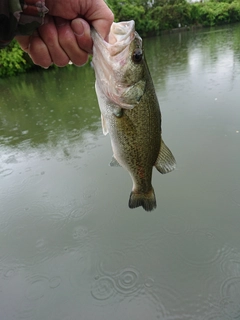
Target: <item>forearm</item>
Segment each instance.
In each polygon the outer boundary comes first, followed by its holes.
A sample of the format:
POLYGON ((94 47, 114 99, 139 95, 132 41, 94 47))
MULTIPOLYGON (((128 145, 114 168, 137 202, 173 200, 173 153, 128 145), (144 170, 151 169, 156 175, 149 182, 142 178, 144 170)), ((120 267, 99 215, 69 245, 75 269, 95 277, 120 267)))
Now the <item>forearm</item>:
POLYGON ((45 5, 45 0, 1 0, 0 3, 0 48, 4 47, 17 35, 29 35, 33 33, 36 28, 43 24, 45 14, 49 11, 48 10, 45 5))

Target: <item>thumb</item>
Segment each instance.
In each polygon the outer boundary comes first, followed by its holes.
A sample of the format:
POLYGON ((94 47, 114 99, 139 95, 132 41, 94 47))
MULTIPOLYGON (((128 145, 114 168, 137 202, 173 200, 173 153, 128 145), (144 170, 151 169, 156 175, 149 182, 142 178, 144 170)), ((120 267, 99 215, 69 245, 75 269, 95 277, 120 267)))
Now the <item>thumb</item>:
POLYGON ((113 12, 110 9, 104 1, 98 1, 91 7, 88 13, 85 17, 86 19, 102 37, 104 39, 106 39, 110 31, 110 28, 113 22, 114 18, 113 12))
POLYGON ((106 40, 108 36, 110 31, 110 27, 111 27, 113 21, 111 20, 100 19, 92 22, 92 24, 95 29, 100 36, 105 40, 106 40))

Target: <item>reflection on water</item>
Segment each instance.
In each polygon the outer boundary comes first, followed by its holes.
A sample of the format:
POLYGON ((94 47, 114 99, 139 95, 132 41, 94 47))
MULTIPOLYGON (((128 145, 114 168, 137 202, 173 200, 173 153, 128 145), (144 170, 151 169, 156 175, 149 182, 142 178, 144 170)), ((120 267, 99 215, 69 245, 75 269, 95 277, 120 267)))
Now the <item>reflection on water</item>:
POLYGON ((94 131, 98 128, 97 124, 99 117, 99 113, 94 93, 94 76, 93 71, 86 68, 76 70, 71 68, 66 73, 65 70, 55 70, 45 73, 35 74, 35 73, 8 80, 3 80, 0 82, 1 94, 1 104, 0 115, 1 117, 0 140, 2 144, 10 146, 18 146, 22 143, 28 143, 32 147, 47 143, 48 141, 54 147, 58 140, 64 138, 72 140, 77 136, 79 138, 79 132, 94 131))
POLYGON ((172 175, 163 176, 155 171, 153 178, 159 206, 153 213, 148 214, 140 208, 133 210, 128 209, 127 202, 131 187, 131 180, 123 168, 110 168, 111 151, 109 137, 103 137, 100 126, 100 115, 94 90, 94 73, 90 67, 57 69, 46 72, 30 74, 0 81, 0 300, 0 319, 62 320, 123 319, 231 320, 240 318, 240 239, 239 235, 240 177, 239 161, 240 157, 240 110, 239 106, 240 70, 240 26, 229 26, 224 28, 145 39, 145 51, 161 105, 164 137, 177 159, 178 167, 172 175))

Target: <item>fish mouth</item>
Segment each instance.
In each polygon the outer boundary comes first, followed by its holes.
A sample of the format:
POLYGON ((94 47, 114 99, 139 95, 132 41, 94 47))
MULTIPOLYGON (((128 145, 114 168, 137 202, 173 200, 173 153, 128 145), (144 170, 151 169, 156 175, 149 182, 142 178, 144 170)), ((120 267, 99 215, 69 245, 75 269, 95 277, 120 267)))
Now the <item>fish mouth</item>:
POLYGON ((109 34, 107 40, 104 40, 94 29, 92 32, 92 36, 95 47, 98 47, 107 50, 110 56, 114 56, 121 52, 123 50, 131 43, 135 36, 135 23, 132 19, 131 21, 125 21, 116 23, 114 22, 112 23, 109 34))
POLYGON ((113 103, 125 108, 129 109, 133 108, 133 105, 128 103, 123 97, 126 90, 135 83, 130 83, 122 82, 122 75, 128 67, 129 56, 131 55, 130 50, 131 44, 138 35, 135 31, 135 23, 132 19, 131 21, 125 21, 112 24, 109 35, 107 40, 105 40, 97 33, 95 29, 90 30, 93 41, 93 56, 92 63, 95 71, 96 79, 96 84, 101 90, 104 95, 113 103))
POLYGON ((135 36, 134 34, 135 32, 135 23, 132 19, 131 21, 121 22, 112 24, 110 31, 108 42, 110 44, 109 49, 110 56, 111 55, 115 55, 119 53, 120 52, 131 43, 135 36))

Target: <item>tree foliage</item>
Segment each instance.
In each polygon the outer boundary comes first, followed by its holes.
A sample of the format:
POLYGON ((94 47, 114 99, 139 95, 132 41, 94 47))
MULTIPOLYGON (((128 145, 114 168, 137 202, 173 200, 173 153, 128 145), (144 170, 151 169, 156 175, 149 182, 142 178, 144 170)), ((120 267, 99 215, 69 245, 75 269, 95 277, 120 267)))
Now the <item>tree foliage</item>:
MULTIPOLYGON (((206 26, 213 26, 230 23, 240 22, 240 0, 206 0, 203 2, 191 3, 186 0, 108 0, 107 2, 115 15, 115 21, 123 21, 134 20, 136 25, 136 29, 142 37, 149 35, 158 35, 165 30, 169 30, 183 26, 199 25, 206 26)), ((5 49, 0 51, 0 77, 14 75, 20 72, 24 72, 28 69, 34 66, 27 58, 16 42, 12 42, 12 44, 5 49)))
POLYGON ((16 41, 12 41, 12 43, 6 48, 2 50, 0 50, 0 77, 3 77, 15 75, 18 73, 24 72, 28 69, 32 67, 32 65, 31 61, 26 58, 26 55, 22 49, 21 49, 16 41))
POLYGON ((203 2, 190 3, 185 0, 124 0, 120 1, 116 0, 108 0, 108 4, 112 9, 116 17, 116 21, 135 20, 136 24, 136 28, 141 35, 142 36, 154 33, 160 35, 161 31, 176 28, 180 26, 200 24, 204 26, 212 26, 236 22, 240 21, 240 0, 211 0, 203 2))

